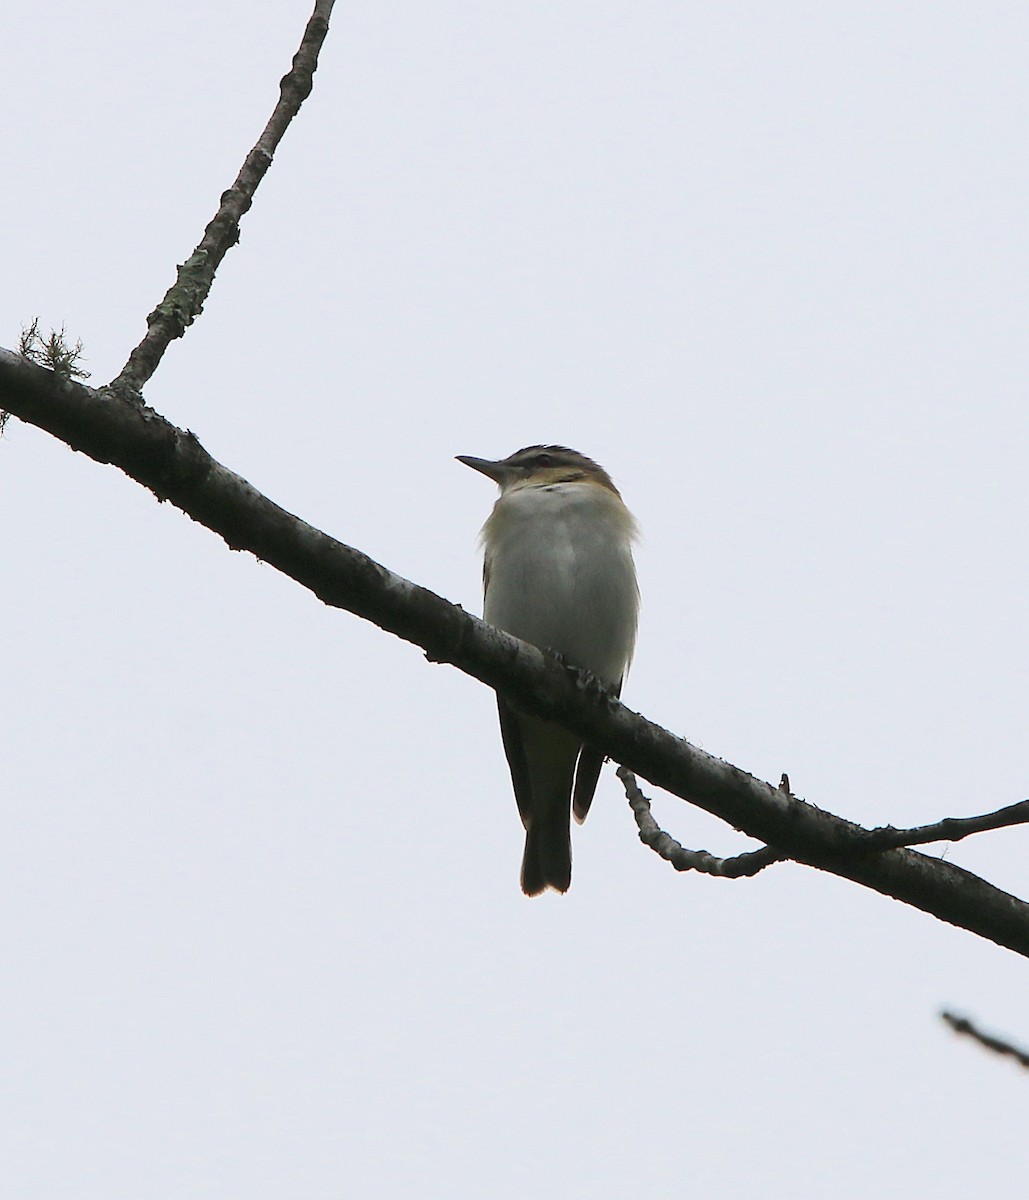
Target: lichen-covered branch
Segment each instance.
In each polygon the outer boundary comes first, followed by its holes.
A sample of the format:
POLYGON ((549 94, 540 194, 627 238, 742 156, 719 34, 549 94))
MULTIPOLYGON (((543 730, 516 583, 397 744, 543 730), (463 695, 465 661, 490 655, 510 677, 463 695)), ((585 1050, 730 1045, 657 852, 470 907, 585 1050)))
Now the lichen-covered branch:
POLYGON ((179 266, 176 281, 148 318, 147 334, 130 355, 126 365, 110 386, 116 393, 129 396, 140 391, 153 374, 170 342, 180 336, 202 311, 217 270, 228 250, 238 242, 240 220, 251 206, 256 189, 267 172, 284 133, 312 89, 319 53, 328 31, 328 23, 334 0, 317 0, 289 72, 280 80, 280 97, 259 140, 247 156, 236 180, 222 196, 219 208, 205 230, 202 239, 185 263, 179 266))
POLYGON ((659 826, 652 814, 650 800, 640 789, 633 773, 626 766, 619 766, 616 773, 623 785, 639 829, 640 840, 678 871, 693 870, 716 877, 734 879, 754 876, 769 865, 783 860, 785 856, 768 846, 728 858, 721 858, 702 850, 692 850, 684 847, 659 826))

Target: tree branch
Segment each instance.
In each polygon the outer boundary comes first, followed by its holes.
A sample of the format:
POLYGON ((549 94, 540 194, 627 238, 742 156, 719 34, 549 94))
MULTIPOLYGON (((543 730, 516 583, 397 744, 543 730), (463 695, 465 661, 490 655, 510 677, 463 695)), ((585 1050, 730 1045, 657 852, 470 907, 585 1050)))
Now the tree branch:
POLYGON ((782 861, 785 857, 769 846, 729 858, 719 858, 706 851, 696 851, 685 848, 660 827, 652 814, 650 801, 640 789, 632 772, 626 766, 619 766, 616 773, 622 782, 639 829, 639 839, 678 871, 694 870, 717 877, 734 879, 753 876, 771 864, 782 861))
POLYGON ((868 849, 883 849, 924 844, 940 841, 958 841, 972 834, 1008 827, 1029 822, 1029 800, 1024 800, 981 816, 962 818, 946 818, 934 824, 906 829, 897 829, 891 826, 884 826, 868 831, 865 840, 868 849))
POLYGON ((1023 1067, 1029 1068, 1029 1054, 1007 1041, 984 1033, 968 1019, 946 1011, 939 1014, 955 1033, 968 1036, 984 1047, 1000 1055, 1012 1057, 1023 1067))
POLYGON ((170 342, 184 335, 185 330, 202 311, 217 270, 228 250, 238 242, 241 217, 251 208, 254 193, 267 172, 284 133, 312 89, 319 52, 327 34, 329 17, 335 0, 317 0, 289 72, 280 80, 280 97, 259 140, 247 156, 234 184, 221 196, 220 206, 190 258, 178 268, 176 282, 148 318, 148 331, 110 387, 120 395, 138 394, 153 374, 170 342))
POLYGON ((62 379, 6 350, 0 350, 0 406, 102 463, 112 464, 222 537, 233 549, 246 549, 306 587, 327 604, 347 610, 424 649, 431 661, 448 662, 497 690, 523 710, 561 724, 652 783, 712 813, 792 859, 839 875, 909 904, 1029 957, 1029 905, 960 868, 906 849, 867 852, 868 830, 806 803, 683 741, 615 700, 590 676, 473 618, 457 606, 403 578, 287 512, 207 454, 193 434, 177 428, 148 407, 62 379))

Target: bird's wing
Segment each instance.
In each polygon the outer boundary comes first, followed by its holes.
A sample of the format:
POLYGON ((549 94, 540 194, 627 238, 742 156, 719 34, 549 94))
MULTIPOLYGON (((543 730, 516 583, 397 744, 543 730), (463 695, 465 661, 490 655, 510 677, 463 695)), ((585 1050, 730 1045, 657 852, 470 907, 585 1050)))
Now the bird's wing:
MULTIPOLYGON (((519 812, 523 825, 527 828, 533 810, 531 782, 523 739, 519 721, 514 709, 498 693, 497 698, 500 725, 503 744, 510 771, 519 812)), ((484 557, 483 570, 484 593, 488 590, 490 579, 490 559, 488 554, 484 557)))
POLYGON ((528 826, 533 810, 531 783, 519 719, 515 711, 499 694, 497 698, 500 724, 505 754, 508 761, 518 808, 524 826, 528 826))
POLYGON ((605 760, 605 755, 589 746, 584 745, 580 753, 576 769, 573 797, 573 813, 577 822, 582 823, 585 819, 591 805, 602 767, 605 760))
MULTIPOLYGON (((581 824, 585 820, 592 802, 602 767, 607 756, 588 745, 583 745, 577 763, 572 802, 572 808, 576 821, 581 824)), ((611 691, 617 697, 621 695, 622 679, 611 691)))

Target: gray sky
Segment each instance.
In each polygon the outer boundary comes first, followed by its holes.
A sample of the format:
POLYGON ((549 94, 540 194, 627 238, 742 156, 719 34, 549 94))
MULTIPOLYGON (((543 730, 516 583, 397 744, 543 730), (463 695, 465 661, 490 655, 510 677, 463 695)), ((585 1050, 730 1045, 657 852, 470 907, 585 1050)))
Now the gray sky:
MULTIPOLYGON (((740 766, 864 824, 912 824, 994 808, 1029 795, 1026 598, 1029 11, 1017 4, 389 3, 339 6, 311 99, 287 137, 202 316, 145 389, 148 401, 279 503, 449 598, 480 612, 477 532, 495 496, 454 454, 498 457, 536 440, 571 443, 609 468, 646 533, 638 558, 645 608, 626 702, 740 766)), ((737 883, 679 876, 638 843, 630 812, 610 772, 576 844, 572 892, 528 902, 517 889, 521 835, 488 691, 237 553, 120 475, 13 421, 0 447, 3 838, 0 849, 5 1194, 20 1200, 334 1196, 643 1197, 1017 1197, 1024 1188, 1029 1077, 948 1034, 935 1015, 946 1004, 1029 1043, 1026 964, 1014 955, 854 885, 789 864, 737 883)), ((9 23, 5 76, 4 276, 0 344, 35 314, 83 339, 96 384, 115 375, 264 123, 309 11, 304 3, 136 5, 99 1, 9 23)), ((1024 896, 1029 830, 931 849, 1024 896)), ((657 815, 685 843, 728 854, 750 843, 675 799, 658 798, 657 815)))

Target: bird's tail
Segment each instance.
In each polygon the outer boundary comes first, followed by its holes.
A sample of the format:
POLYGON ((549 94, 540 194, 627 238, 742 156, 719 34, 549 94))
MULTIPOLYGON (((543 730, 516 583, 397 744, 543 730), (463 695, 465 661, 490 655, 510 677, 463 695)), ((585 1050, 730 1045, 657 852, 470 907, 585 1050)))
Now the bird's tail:
POLYGON ((521 884, 523 892, 529 896, 536 896, 550 886, 563 894, 569 889, 571 877, 571 844, 568 814, 566 810, 558 820, 531 820, 526 831, 526 839, 521 871, 521 884))

